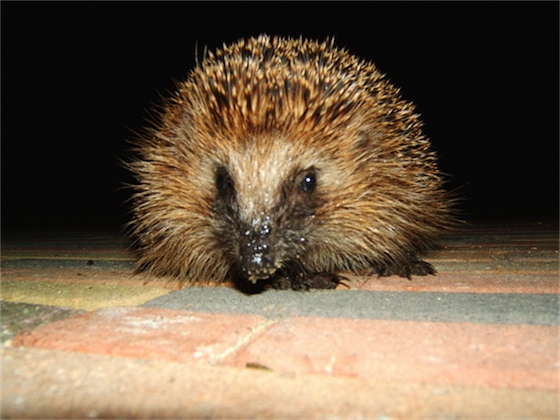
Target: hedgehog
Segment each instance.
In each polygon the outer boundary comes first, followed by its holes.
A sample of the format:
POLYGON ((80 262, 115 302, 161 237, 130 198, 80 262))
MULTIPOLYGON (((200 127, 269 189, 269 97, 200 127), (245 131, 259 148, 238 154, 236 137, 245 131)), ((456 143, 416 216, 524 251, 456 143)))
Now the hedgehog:
POLYGON ((438 168, 436 155, 423 131, 423 124, 413 104, 403 99, 399 91, 375 66, 336 46, 332 37, 324 41, 265 36, 243 39, 207 54, 169 98, 163 100, 153 123, 134 141, 135 160, 129 164, 135 178, 130 227, 139 254, 138 270, 178 280, 181 286, 234 283, 238 288, 310 290, 334 288, 346 279, 343 273, 409 277, 435 274, 435 269, 418 255, 432 247, 438 236, 450 226, 450 199, 443 187, 443 177, 438 168))

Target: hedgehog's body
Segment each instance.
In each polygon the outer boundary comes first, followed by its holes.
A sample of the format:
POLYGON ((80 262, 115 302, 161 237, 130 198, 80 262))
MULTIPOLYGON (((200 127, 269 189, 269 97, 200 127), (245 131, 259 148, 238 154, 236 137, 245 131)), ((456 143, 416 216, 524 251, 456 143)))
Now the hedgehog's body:
POLYGON ((186 285, 232 280, 241 284, 248 281, 266 287, 303 289, 335 287, 339 272, 368 270, 384 275, 433 274, 433 267, 416 257, 448 223, 448 201, 443 191, 436 161, 413 105, 401 99, 398 90, 386 81, 373 64, 365 63, 329 43, 262 37, 236 43, 206 58, 179 87, 178 93, 164 105, 160 121, 138 145, 140 157, 132 166, 139 183, 136 189, 133 228, 141 254, 139 266, 155 274, 177 277, 186 285))

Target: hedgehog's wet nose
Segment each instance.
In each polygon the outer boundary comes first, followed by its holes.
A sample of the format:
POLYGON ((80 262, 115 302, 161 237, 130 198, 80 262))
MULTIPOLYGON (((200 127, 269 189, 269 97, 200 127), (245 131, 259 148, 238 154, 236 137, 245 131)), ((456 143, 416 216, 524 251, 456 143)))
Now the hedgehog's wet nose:
POLYGON ((274 253, 269 241, 271 230, 269 220, 267 219, 262 223, 253 222, 252 227, 246 230, 242 236, 240 247, 240 262, 241 268, 251 282, 255 283, 259 280, 267 279, 274 274, 277 269, 274 253))

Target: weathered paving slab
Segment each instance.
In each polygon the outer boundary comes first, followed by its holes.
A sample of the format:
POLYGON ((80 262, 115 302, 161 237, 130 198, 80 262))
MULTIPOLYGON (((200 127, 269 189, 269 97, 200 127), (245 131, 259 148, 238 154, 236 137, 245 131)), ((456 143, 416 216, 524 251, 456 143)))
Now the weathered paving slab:
POLYGON ((254 369, 203 366, 156 360, 147 360, 24 348, 5 348, 3 355, 3 390, 1 404, 1 418, 270 418, 460 418, 558 418, 558 396, 556 391, 479 388, 433 384, 391 383, 378 380, 317 375, 289 375, 254 369))
POLYGON ((513 324, 558 325, 560 320, 559 307, 559 296, 554 294, 494 294, 474 293, 378 292, 354 290, 315 291, 303 292, 270 290, 259 294, 248 295, 231 288, 193 287, 170 293, 148 301, 144 306, 205 312, 216 312, 246 314, 256 314, 271 318, 280 318, 296 316, 309 316, 426 321, 513 324))

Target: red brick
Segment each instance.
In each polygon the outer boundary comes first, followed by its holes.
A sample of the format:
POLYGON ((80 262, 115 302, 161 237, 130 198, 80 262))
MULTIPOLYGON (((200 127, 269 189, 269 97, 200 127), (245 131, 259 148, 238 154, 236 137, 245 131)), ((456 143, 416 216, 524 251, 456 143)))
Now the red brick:
POLYGON ((395 418, 513 418, 541 418, 558 419, 558 395, 555 391, 495 389, 383 382, 372 378, 368 380, 357 378, 320 375, 289 375, 254 369, 241 369, 172 362, 65 352, 20 347, 2 349, 2 389, 0 405, 2 418, 63 418, 76 419, 97 418, 154 419, 215 418, 251 419, 364 418, 378 419, 395 418))
POLYGON ((250 363, 267 367, 275 371, 298 373, 320 373, 332 375, 343 375, 383 381, 450 384, 489 387, 551 390, 558 389, 558 328, 547 326, 508 325, 482 325, 478 324, 318 318, 301 317, 288 319, 273 326, 244 349, 226 359, 226 363, 242 367, 250 363))
POLYGON ((382 291, 398 291, 443 292, 484 293, 516 293, 555 294, 560 293, 560 286, 558 280, 558 273, 517 274, 510 272, 506 274, 467 274, 460 272, 441 272, 434 276, 414 276, 411 280, 394 276, 383 278, 379 278, 375 275, 366 280, 362 279, 358 285, 359 290, 382 291))
POLYGON ((94 353, 139 358, 151 358, 174 361, 196 361, 217 363, 230 352, 235 350, 261 331, 269 322, 258 316, 245 316, 221 314, 211 314, 150 308, 119 307, 102 309, 82 315, 45 325, 16 337, 14 341, 14 345, 69 351, 94 353))

